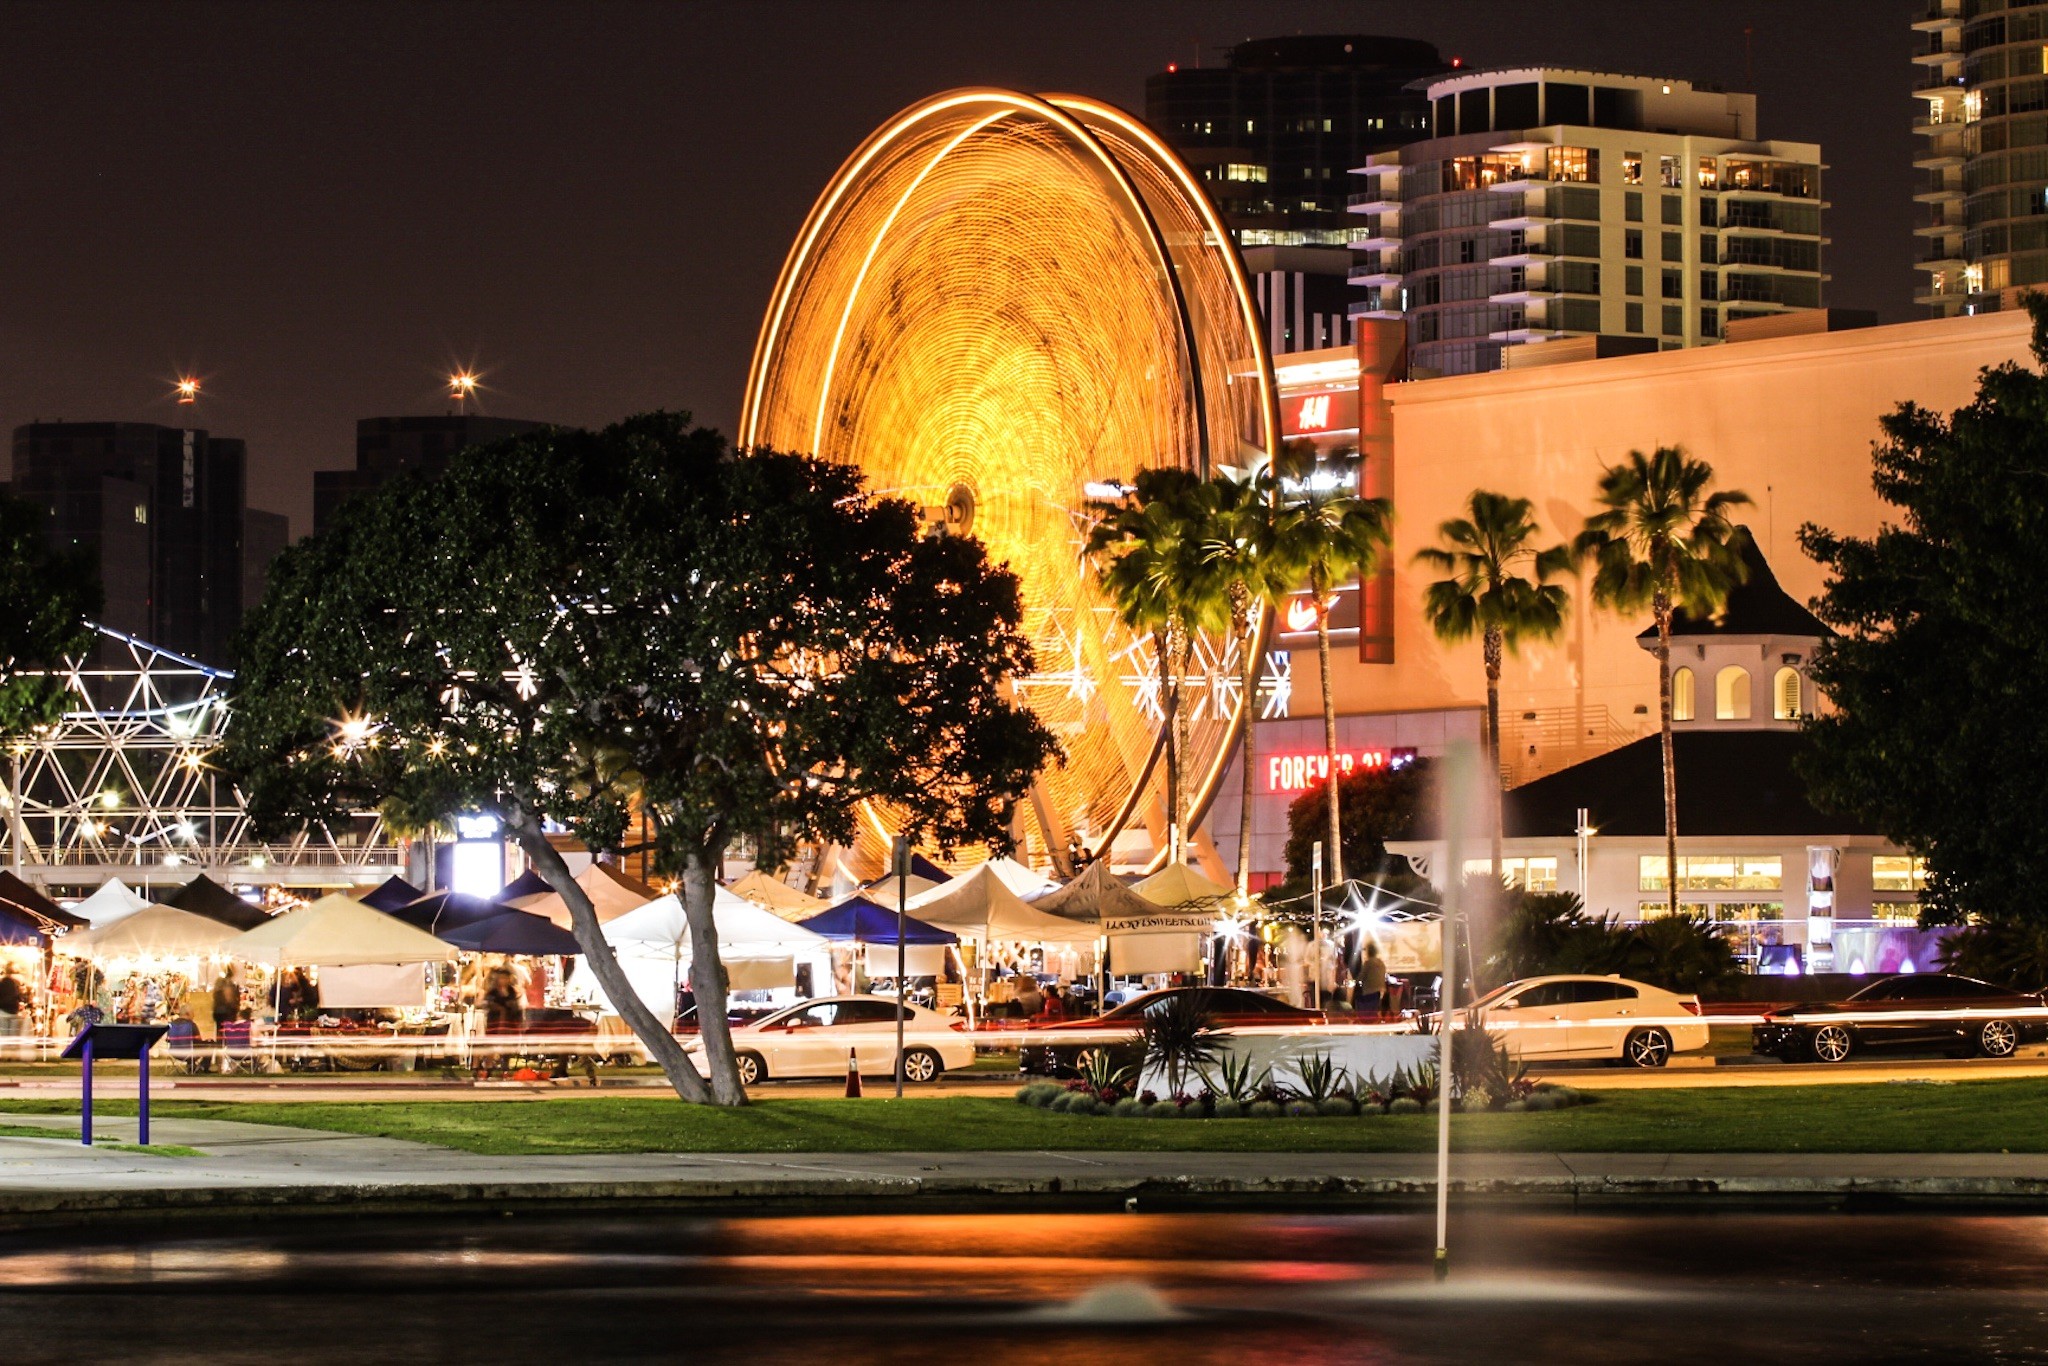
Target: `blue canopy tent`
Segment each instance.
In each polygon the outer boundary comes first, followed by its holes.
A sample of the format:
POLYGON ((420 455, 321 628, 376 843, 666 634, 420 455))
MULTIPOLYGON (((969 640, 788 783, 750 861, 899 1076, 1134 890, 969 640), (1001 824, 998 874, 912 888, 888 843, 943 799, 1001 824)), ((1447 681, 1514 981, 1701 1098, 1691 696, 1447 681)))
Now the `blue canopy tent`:
MULTIPOLYGON (((867 944, 897 942, 898 912, 860 897, 852 897, 798 924, 829 939, 867 944)), ((908 945, 948 945, 958 943, 958 935, 912 917, 903 918, 903 942, 908 945)))
POLYGON ((394 912, 424 896, 422 889, 415 887, 400 877, 392 876, 373 890, 356 899, 363 903, 381 911, 394 912))
POLYGON ((575 936, 544 917, 517 910, 505 910, 498 914, 453 925, 445 924, 433 933, 438 938, 464 951, 526 956, 577 956, 584 951, 575 936))
POLYGON ((491 900, 464 893, 444 891, 426 895, 387 913, 406 923, 441 937, 443 930, 510 913, 516 909, 491 900))
POLYGON ((5 903, 0 903, 0 945, 14 946, 47 947, 48 938, 26 912, 20 911, 5 903))

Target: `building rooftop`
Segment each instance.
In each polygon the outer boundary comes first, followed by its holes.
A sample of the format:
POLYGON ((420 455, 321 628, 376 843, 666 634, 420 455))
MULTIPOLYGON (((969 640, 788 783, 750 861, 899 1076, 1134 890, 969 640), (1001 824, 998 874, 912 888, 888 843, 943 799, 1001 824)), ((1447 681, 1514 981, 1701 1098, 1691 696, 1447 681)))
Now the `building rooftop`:
MULTIPOLYGON (((1814 805, 1795 764, 1810 742, 1795 730, 1680 730, 1674 734, 1679 832, 1682 837, 1791 837, 1872 835, 1880 833, 1855 818, 1823 812, 1814 805)), ((1578 809, 1586 808, 1599 837, 1655 837, 1664 834, 1660 738, 1654 734, 1511 790, 1504 798, 1504 832, 1507 837, 1572 837, 1576 829, 1578 809)), ((1435 833, 1418 833, 1416 838, 1435 838, 1435 833)))
MULTIPOLYGON (((1734 539, 1747 574, 1745 581, 1732 590, 1720 613, 1704 619, 1681 609, 1673 613, 1671 637, 1743 637, 1760 636, 1830 638, 1836 633, 1781 587, 1748 527, 1738 527, 1734 539)), ((1638 634, 1637 639, 1648 644, 1657 640, 1654 624, 1638 634)))

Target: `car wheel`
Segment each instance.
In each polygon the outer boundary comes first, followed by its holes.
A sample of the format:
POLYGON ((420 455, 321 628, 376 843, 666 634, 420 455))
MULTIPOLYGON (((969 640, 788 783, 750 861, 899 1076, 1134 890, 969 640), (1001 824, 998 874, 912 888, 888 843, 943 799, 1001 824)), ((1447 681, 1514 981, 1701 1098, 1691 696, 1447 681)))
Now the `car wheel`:
POLYGON ((937 1080, 944 1070, 943 1061, 937 1054, 927 1049, 917 1048, 906 1051, 902 1060, 902 1069, 905 1080, 914 1083, 927 1083, 937 1080))
POLYGON ((753 1086, 766 1078, 767 1072, 764 1061, 758 1054, 750 1052, 739 1052, 736 1057, 736 1066, 738 1078, 742 1085, 753 1086))
POLYGON ((1639 1068, 1661 1068, 1667 1063, 1672 1049, 1672 1042, 1668 1033, 1659 1027, 1635 1030, 1626 1037, 1623 1047, 1623 1058, 1629 1065, 1639 1068))
POLYGON ((1810 1051, 1817 1061, 1824 1063, 1842 1063, 1850 1057, 1855 1047, 1854 1037, 1849 1028, 1838 1024, 1825 1024, 1812 1031, 1809 1042, 1810 1051))
POLYGON ((2017 1028, 2010 1022, 2003 1020, 1990 1020, 1983 1023, 1977 1034, 1977 1047, 1984 1056, 1992 1058, 2009 1058, 2016 1051, 2019 1041, 2017 1028))

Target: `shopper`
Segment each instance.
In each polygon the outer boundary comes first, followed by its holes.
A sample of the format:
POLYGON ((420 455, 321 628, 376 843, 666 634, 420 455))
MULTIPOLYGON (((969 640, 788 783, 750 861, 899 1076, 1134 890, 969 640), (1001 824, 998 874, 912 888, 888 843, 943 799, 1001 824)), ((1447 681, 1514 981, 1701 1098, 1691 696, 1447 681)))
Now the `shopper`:
POLYGON ((24 989, 15 966, 9 963, 0 974, 0 1036, 12 1037, 21 1034, 21 1016, 27 1003, 24 989))
POLYGON ((1028 974, 1020 972, 1016 977, 1016 993, 1014 998, 1017 1015, 1027 1020, 1037 1017, 1044 1008, 1045 998, 1035 978, 1028 974))
POLYGON ((1387 966, 1376 943, 1369 940, 1365 946, 1365 955, 1360 967, 1354 1005, 1359 1014, 1377 1017, 1382 1013, 1382 1004, 1386 994, 1388 974, 1387 966))

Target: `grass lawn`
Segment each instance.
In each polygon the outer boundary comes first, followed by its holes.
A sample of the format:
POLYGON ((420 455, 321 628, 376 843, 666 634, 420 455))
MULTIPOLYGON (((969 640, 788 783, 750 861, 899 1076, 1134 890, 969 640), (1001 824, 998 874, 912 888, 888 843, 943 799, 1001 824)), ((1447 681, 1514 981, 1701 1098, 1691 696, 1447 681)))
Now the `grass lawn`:
MULTIPOLYGON (((158 1115, 286 1125, 416 1141, 489 1154, 673 1151, 799 1152, 1023 1150, 1216 1151, 1428 1151, 1435 1145, 1433 1115, 1268 1120, 1172 1121, 1053 1114, 997 1097, 763 1101, 734 1112, 643 1099, 593 1096, 536 1103, 448 1100, 377 1102, 161 1102, 158 1115)), ((1879 1152, 2048 1152, 2048 1079, 1956 1083, 1669 1089, 1609 1092, 1589 1106, 1551 1113, 1457 1115, 1453 1122, 1454 1144, 1462 1151, 1879 1152)), ((0 1100, 0 1113, 71 1113, 77 1107, 64 1101, 0 1100)), ((133 1102, 100 1104, 101 1113, 133 1113, 133 1102)))

